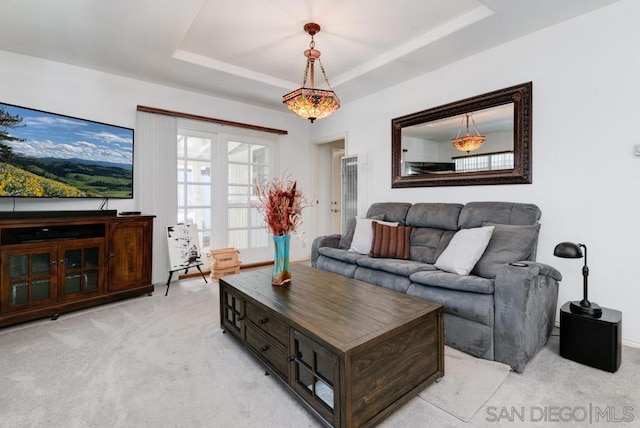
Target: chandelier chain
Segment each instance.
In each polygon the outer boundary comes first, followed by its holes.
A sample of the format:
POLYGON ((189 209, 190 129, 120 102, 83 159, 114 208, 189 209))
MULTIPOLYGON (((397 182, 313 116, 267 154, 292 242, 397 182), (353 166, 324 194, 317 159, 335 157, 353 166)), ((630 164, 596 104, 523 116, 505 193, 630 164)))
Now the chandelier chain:
POLYGON ((317 60, 319 64, 323 75, 326 83, 329 89, 329 90, 333 91, 332 87, 330 85, 320 58, 317 59, 317 60))
POLYGON ((310 59, 307 59, 307 63, 303 73, 303 78, 302 87, 304 88, 306 85, 308 74, 308 72, 310 68, 310 59))

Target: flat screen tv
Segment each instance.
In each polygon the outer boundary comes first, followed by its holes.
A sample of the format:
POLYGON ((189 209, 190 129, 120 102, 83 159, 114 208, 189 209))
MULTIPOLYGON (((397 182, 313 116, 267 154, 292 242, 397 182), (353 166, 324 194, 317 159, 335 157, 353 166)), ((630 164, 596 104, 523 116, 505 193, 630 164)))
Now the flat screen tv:
POLYGON ((133 129, 7 104, 0 103, 0 197, 57 198, 113 198, 128 199, 133 198, 133 153, 134 133, 133 129))

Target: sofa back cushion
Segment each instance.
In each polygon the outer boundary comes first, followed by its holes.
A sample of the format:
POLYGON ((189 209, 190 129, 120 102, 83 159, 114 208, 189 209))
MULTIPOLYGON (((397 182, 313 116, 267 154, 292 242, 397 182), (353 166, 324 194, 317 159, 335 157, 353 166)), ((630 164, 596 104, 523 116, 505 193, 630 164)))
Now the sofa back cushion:
POLYGON ((373 243, 374 234, 373 231, 373 223, 379 222, 385 225, 392 226, 398 226, 398 222, 389 222, 364 218, 356 217, 356 227, 353 236, 352 242, 349 251, 354 251, 363 254, 369 254, 373 243))
POLYGON ((457 231, 459 218, 463 206, 462 204, 440 203, 415 203, 409 210, 406 216, 406 225, 414 227, 424 227, 457 231))
POLYGON ((405 225, 407 213, 411 205, 410 203, 392 202, 384 202, 382 203, 375 203, 370 206, 367 212, 367 218, 372 218, 379 215, 384 215, 384 220, 390 222, 396 222, 400 225, 405 225))
POLYGON ((457 231, 423 227, 412 227, 410 242, 411 248, 411 259, 417 261, 430 264, 434 264, 447 246, 457 231))
POLYGON ((463 205, 461 204, 437 203, 415 203, 408 211, 406 218, 406 225, 412 227, 411 240, 411 259, 417 261, 430 264, 434 264, 458 229, 458 218, 463 205))
POLYGON ((485 251, 490 240, 494 228, 492 225, 478 228, 464 229, 458 230, 446 248, 436 261, 435 266, 441 270, 460 275, 468 275, 472 270, 485 251))
POLYGON ((486 226, 493 226, 494 230, 488 245, 485 251, 473 269, 472 274, 486 278, 496 278, 498 272, 506 264, 518 261, 529 260, 537 242, 540 226, 539 222, 533 225, 509 225, 488 223, 484 222, 486 226))
POLYGON ((470 202, 463 207, 460 213, 458 224, 459 228, 473 228, 480 227, 486 222, 499 224, 522 225, 532 225, 537 223, 541 216, 541 211, 535 204, 503 202, 470 202))
MULTIPOLYGON (((340 239, 338 246, 339 249, 348 250, 350 249, 353 238, 355 231, 357 220, 356 222, 356 217, 348 217, 346 224, 346 228, 343 232, 340 239)), ((381 214, 369 218, 376 220, 385 220, 385 215, 381 214)))

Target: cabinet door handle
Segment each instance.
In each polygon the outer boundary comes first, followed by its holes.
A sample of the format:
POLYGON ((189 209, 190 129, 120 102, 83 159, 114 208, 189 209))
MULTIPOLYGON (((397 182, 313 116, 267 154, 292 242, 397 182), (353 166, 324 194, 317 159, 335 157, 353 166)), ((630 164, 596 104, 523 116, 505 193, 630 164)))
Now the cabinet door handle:
POLYGON ((291 362, 295 360, 295 357, 294 356, 290 356, 287 358, 288 362, 291 362))
POLYGON ((236 319, 237 321, 241 321, 245 318, 242 316, 237 316, 236 319))
POLYGON ((267 322, 267 318, 263 318, 259 319, 259 324, 265 324, 267 322))
POLYGON ((261 352, 265 352, 269 349, 268 345, 265 345, 261 347, 260 350, 261 352))
POLYGON ((52 260, 51 263, 52 266, 56 266, 57 262, 54 260, 52 260))
POLYGON ((110 258, 108 259, 111 259, 115 257, 115 254, 111 253, 110 253, 108 257, 110 258))
POLYGON ((61 260, 57 263, 60 265, 65 265, 65 260, 61 260))

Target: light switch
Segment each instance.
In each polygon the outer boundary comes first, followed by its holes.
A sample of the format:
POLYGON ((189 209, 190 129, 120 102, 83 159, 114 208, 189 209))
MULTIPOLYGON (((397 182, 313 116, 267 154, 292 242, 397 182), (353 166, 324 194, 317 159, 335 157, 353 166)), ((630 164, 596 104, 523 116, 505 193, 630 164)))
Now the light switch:
POLYGON ((640 156, 640 144, 636 144, 635 146, 634 144, 634 155, 636 156, 640 156))

